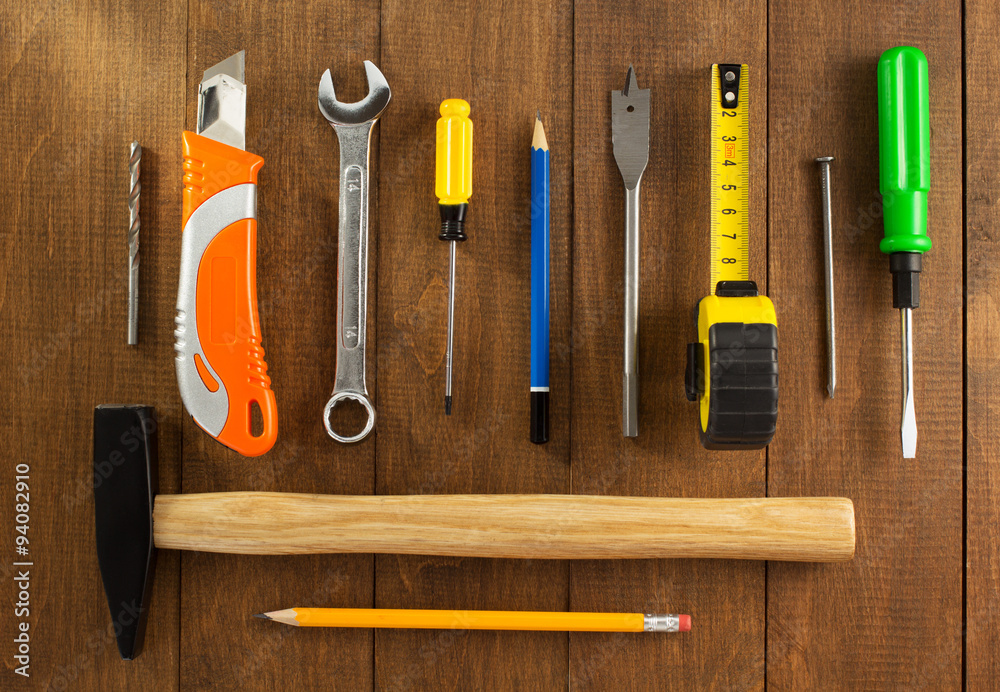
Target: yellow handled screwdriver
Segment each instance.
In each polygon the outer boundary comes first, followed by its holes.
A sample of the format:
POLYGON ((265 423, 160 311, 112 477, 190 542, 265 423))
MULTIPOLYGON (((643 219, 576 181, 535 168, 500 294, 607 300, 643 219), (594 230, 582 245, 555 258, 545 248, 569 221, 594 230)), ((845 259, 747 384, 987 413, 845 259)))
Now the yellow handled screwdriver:
POLYGON ((450 244, 447 340, 445 370, 446 383, 445 396, 445 413, 450 416, 452 407, 453 346, 456 279, 456 243, 467 239, 464 229, 465 217, 472 191, 472 146, 473 124, 469 118, 470 104, 462 99, 447 99, 441 103, 436 129, 436 178, 435 193, 438 198, 441 221, 441 229, 438 239, 450 244))

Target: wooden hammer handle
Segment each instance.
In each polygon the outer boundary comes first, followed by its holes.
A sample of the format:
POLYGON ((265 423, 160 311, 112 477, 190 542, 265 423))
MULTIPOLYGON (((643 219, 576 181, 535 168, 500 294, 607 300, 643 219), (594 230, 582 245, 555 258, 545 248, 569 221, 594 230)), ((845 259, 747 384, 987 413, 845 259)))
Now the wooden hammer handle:
POLYGON ((798 561, 844 561, 852 558, 855 546, 853 502, 845 498, 688 499, 566 495, 457 495, 349 496, 256 492, 157 495, 154 507, 154 543, 158 548, 251 554, 373 553, 541 559, 658 558, 711 558, 798 561))

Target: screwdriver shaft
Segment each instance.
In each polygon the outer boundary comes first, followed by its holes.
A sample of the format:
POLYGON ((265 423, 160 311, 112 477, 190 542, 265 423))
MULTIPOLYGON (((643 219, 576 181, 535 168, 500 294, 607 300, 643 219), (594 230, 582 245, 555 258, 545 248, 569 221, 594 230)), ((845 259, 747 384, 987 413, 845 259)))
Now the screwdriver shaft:
POLYGON ((445 363, 445 414, 450 416, 452 405, 452 388, 453 354, 454 314, 456 274, 456 241, 452 241, 448 244, 450 249, 449 266, 449 285, 447 331, 447 341, 445 363))
POLYGON ((902 351, 902 388, 903 400, 901 430, 903 457, 907 459, 915 458, 917 439, 917 426, 915 414, 913 383, 912 308, 902 308, 900 311, 901 315, 902 351))

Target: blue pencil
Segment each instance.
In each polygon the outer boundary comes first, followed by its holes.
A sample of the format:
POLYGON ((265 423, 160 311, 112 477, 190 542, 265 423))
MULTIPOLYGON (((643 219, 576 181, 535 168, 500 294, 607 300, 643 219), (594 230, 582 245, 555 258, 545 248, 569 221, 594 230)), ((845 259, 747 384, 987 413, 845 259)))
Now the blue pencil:
POLYGON ((537 444, 548 442, 549 434, 549 266, 550 260, 549 237, 549 162, 550 154, 539 112, 536 116, 531 149, 531 341, 530 370, 530 441, 537 444))

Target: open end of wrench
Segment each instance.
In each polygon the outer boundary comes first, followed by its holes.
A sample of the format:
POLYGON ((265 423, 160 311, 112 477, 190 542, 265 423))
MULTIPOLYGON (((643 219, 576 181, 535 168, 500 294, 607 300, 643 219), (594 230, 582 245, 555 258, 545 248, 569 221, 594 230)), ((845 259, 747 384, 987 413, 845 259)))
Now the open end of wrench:
POLYGON ((375 408, 366 395, 354 392, 336 392, 328 401, 324 409, 323 419, 326 430, 330 436, 338 442, 347 444, 359 442, 367 437, 374 428, 376 416, 375 408), (365 408, 367 415, 367 421, 361 432, 352 436, 341 435, 333 429, 330 419, 331 411, 343 400, 352 400, 358 402, 365 408))
POLYGON ((366 60, 364 63, 369 90, 365 98, 355 103, 343 103, 337 100, 330 70, 326 70, 321 77, 318 99, 320 111, 329 122, 335 125, 356 125, 377 119, 387 106, 391 98, 391 91, 385 77, 372 62, 366 60))

